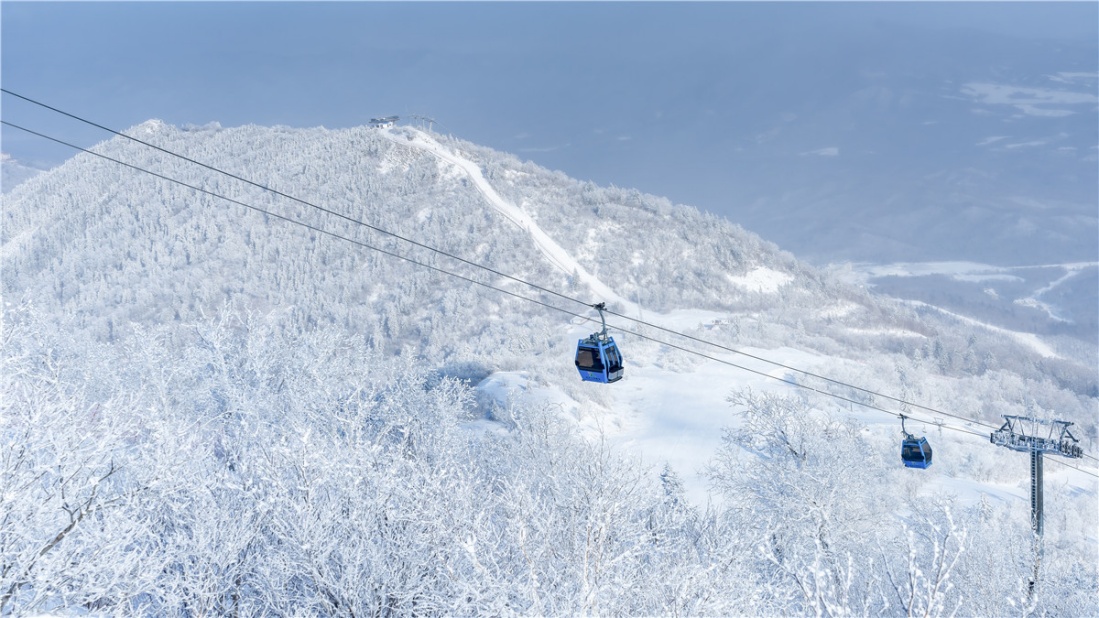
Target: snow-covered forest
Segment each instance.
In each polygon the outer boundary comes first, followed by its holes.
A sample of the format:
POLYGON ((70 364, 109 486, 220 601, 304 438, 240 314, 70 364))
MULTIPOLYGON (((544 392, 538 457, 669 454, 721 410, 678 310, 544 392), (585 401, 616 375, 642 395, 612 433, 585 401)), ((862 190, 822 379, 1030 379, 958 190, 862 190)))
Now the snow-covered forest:
MULTIPOLYGON (((668 615, 1093 615, 1099 612, 1099 511, 1096 477, 1048 462, 1045 537, 1037 552, 1031 531, 1026 457, 989 444, 985 428, 1009 413, 1068 420, 1086 453, 1096 454, 1099 393, 1094 346, 1067 337, 1026 346, 1013 336, 879 296, 809 266, 731 222, 633 190, 583 183, 475 144, 411 129, 178 128, 150 120, 131 135, 328 209, 329 214, 120 138, 98 145, 95 151, 339 235, 347 242, 84 153, 4 194, 2 241, 3 347, 0 437, 0 614, 71 613, 176 615, 589 614, 668 615), (772 366, 769 380, 616 329, 672 340, 657 329, 609 319, 626 359, 626 380, 612 385, 581 383, 571 362, 577 338, 597 329, 598 316, 585 307, 356 224, 360 221, 585 302, 607 301, 611 310, 952 414, 961 419, 905 410, 936 445, 936 464, 924 472, 900 466, 898 420, 851 402, 888 405, 869 394, 772 366), (634 448, 645 420, 697 414, 664 393, 682 387, 718 398, 703 417, 717 424, 658 424, 666 451, 634 448), (690 432, 707 435, 715 447, 688 455, 688 469, 659 457, 690 432), (519 295, 510 295, 373 251, 368 245, 519 295), (598 298, 595 283, 612 289, 618 300, 598 298), (585 321, 518 296, 589 316, 585 321)), ((707 355, 738 358, 681 338, 675 344, 707 355)))

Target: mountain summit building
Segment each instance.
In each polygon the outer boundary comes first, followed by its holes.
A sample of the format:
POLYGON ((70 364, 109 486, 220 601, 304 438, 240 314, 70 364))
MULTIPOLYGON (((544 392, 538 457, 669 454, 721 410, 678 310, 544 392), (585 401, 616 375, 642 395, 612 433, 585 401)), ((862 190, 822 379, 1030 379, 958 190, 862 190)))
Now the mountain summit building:
POLYGON ((399 120, 399 116, 390 116, 378 118, 373 118, 369 121, 371 126, 378 128, 391 127, 399 120))

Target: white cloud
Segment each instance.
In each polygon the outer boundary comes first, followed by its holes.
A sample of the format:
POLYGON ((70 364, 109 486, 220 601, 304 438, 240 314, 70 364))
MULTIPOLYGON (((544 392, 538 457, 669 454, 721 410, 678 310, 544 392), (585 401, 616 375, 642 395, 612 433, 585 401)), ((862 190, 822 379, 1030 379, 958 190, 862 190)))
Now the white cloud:
POLYGON ((561 145, 540 147, 530 147, 517 149, 517 152, 524 153, 539 153, 552 152, 570 147, 572 143, 566 143, 561 145))
POLYGON ((1026 115, 1046 117, 1063 117, 1076 113, 1070 110, 1054 109, 1045 109, 1029 105, 1018 105, 1017 108, 1024 112, 1026 115))
POLYGON ((800 156, 809 156, 813 155, 818 156, 824 156, 833 157, 838 156, 840 152, 838 147, 825 147, 817 150, 802 152, 800 156))
POLYGON ((1099 73, 1093 72, 1059 72, 1056 74, 1047 77, 1052 81, 1062 83, 1070 84, 1082 82, 1090 83, 1099 80, 1099 73))
POLYGON ((1094 105, 1099 99, 1093 93, 1056 89, 1023 87, 1001 84, 973 82, 964 85, 961 90, 962 94, 986 105, 1009 105, 1027 115, 1041 117, 1062 117, 1076 113, 1064 107, 1083 104, 1094 105))

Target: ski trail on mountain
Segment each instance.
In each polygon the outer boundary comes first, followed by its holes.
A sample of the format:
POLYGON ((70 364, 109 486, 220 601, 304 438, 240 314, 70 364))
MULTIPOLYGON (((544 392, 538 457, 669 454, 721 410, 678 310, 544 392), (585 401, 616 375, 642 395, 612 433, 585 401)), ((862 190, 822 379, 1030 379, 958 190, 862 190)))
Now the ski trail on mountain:
POLYGON ((1018 299, 1014 301, 1017 305, 1033 307, 1042 311, 1051 319, 1060 322, 1070 323, 1071 321, 1058 315, 1057 310, 1053 305, 1042 300, 1043 296, 1070 280, 1076 277, 1087 268, 1095 267, 1097 263, 1078 263, 1059 265, 1066 272, 1063 276, 1050 282, 1046 286, 1034 291, 1027 297, 1018 299))
POLYGON ((403 139, 388 128, 379 129, 380 134, 395 143, 419 149, 453 165, 463 171, 490 205, 498 212, 528 233, 537 249, 556 267, 570 276, 575 276, 590 288, 600 300, 618 304, 628 313, 637 313, 639 309, 636 304, 620 296, 604 283, 585 269, 562 247, 553 240, 531 217, 499 195, 485 178, 477 164, 447 149, 425 133, 405 127, 405 131, 411 132, 414 137, 403 139))
POLYGON ((1062 358, 1050 345, 1045 343, 1037 334, 1014 331, 989 324, 948 310, 925 302, 913 300, 906 300, 905 303, 913 306, 924 307, 952 317, 964 323, 982 327, 990 331, 1005 335, 1013 339, 1020 344, 1027 347, 1041 356, 1048 358, 1062 358))

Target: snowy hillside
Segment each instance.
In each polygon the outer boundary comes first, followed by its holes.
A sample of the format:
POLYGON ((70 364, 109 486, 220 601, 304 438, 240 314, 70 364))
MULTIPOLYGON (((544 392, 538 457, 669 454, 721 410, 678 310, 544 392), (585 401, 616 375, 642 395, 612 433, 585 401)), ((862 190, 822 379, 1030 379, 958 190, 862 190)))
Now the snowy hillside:
POLYGON ((1086 453, 1096 454, 1099 391, 1093 358, 1063 339, 1038 348, 1013 333, 975 326, 934 309, 892 301, 810 267, 733 223, 632 190, 594 186, 476 145, 412 129, 177 128, 152 120, 130 131, 136 137, 308 202, 292 200, 120 138, 101 144, 95 151, 238 201, 229 202, 84 153, 6 194, 0 243, 5 327, 1 474, 10 488, 0 505, 1 541, 0 612, 66 607, 260 613, 306 608, 318 614, 388 612, 571 614, 1003 613, 1017 607, 1082 616, 1095 610, 1097 530, 1095 459, 1047 465, 1047 527, 1040 595, 1027 598, 1024 584, 1031 575, 1027 457, 988 444, 988 429, 1009 413, 1069 420, 1086 453), (571 362, 577 339, 599 328, 590 304, 603 300, 614 314, 608 321, 626 359, 626 379, 614 385, 581 383, 571 362), (900 424, 890 410, 910 415, 909 429, 933 440, 936 464, 923 473, 902 468, 897 458, 900 424), (974 591, 993 563, 999 579, 974 591), (889 396, 927 407, 907 409, 889 396))

